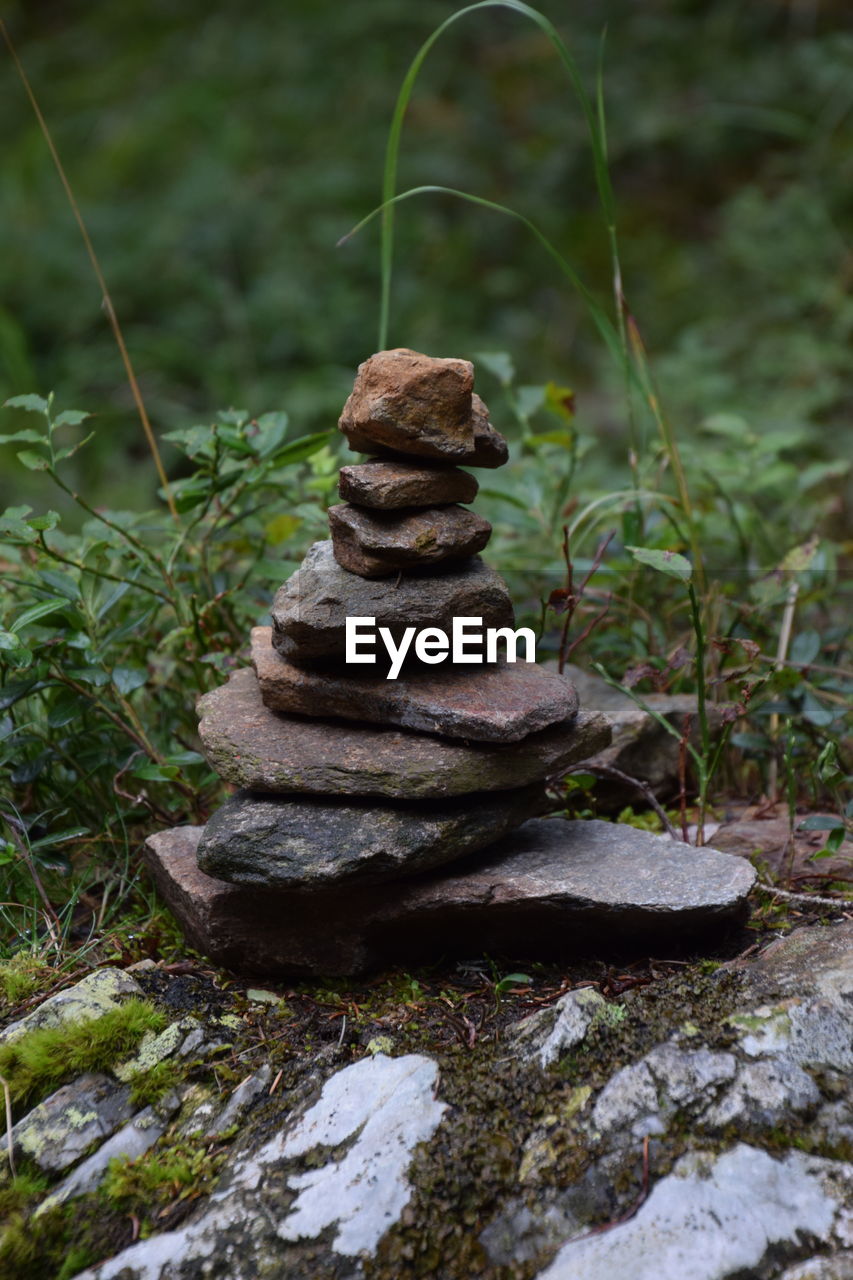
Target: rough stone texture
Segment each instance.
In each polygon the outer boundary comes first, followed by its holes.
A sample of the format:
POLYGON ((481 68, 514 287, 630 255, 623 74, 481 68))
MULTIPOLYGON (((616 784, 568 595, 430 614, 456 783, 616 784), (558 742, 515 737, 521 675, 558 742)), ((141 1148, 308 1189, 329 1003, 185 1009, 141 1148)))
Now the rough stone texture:
MULTIPOLYGON (((503 465, 508 461, 508 447, 506 439, 493 427, 488 417, 488 408, 475 392, 472 397, 471 418, 470 424, 473 434, 473 445, 465 452, 454 457, 453 462, 460 465, 494 469, 503 465)), ((352 427, 347 432, 348 443, 353 450, 364 453, 378 454, 382 457, 396 458, 400 451, 383 447, 352 427)))
POLYGON ((846 920, 831 927, 800 928, 770 944, 758 957, 751 960, 734 962, 730 967, 744 972, 748 977, 750 991, 764 996, 787 995, 802 997, 804 990, 842 1003, 853 1004, 853 921, 846 920))
POLYGON ((87 1073, 55 1092, 31 1110, 12 1130, 12 1143, 17 1152, 30 1158, 45 1172, 60 1172, 72 1165, 94 1142, 107 1137, 128 1120, 133 1112, 129 1088, 118 1085, 104 1074, 87 1073))
MULTIPOLYGON (((611 722, 613 734, 610 746, 589 761, 591 766, 598 764, 609 766, 646 783, 658 798, 677 794, 679 787, 679 741, 627 695, 615 690, 599 677, 569 664, 564 671, 576 686, 582 706, 605 713, 611 722)), ((696 700, 693 695, 643 694, 643 701, 681 734, 689 716, 691 743, 698 746, 700 733, 696 700)), ((606 807, 616 807, 637 802, 638 790, 614 779, 602 779, 596 785, 596 799, 606 807)), ((719 710, 710 704, 708 711, 712 731, 716 732, 721 722, 719 710)))
POLYGON ((260 1254, 277 1261, 268 1274, 288 1275, 287 1245, 333 1228, 330 1251, 346 1258, 374 1252, 380 1239, 399 1218, 412 1194, 406 1175, 415 1145, 431 1138, 446 1108, 434 1099, 438 1075, 435 1061, 417 1054, 393 1059, 380 1055, 350 1065, 327 1080, 318 1102, 295 1124, 284 1127, 255 1152, 236 1157, 222 1182, 199 1212, 184 1226, 130 1246, 113 1258, 80 1274, 77 1280, 173 1280, 192 1274, 226 1275, 235 1280, 258 1276, 257 1261, 260 1254), (309 1169, 292 1171, 286 1181, 297 1197, 283 1209, 280 1185, 283 1172, 318 1148, 335 1148, 324 1160, 313 1157, 309 1169), (247 1247, 246 1223, 251 1223, 251 1245, 247 1247), (207 1269, 215 1257, 215 1272, 207 1269))
POLYGON ((0 1042, 9 1042, 32 1030, 59 1026, 65 1023, 81 1023, 93 1020, 118 1007, 125 998, 142 997, 144 993, 138 983, 128 974, 117 968, 105 968, 90 973, 78 983, 55 994, 22 1019, 10 1024, 0 1032, 0 1042))
POLYGON ((491 536, 491 524, 467 508, 452 505, 401 512, 372 511, 347 504, 337 504, 329 508, 328 514, 334 554, 339 563, 350 572, 366 578, 382 578, 404 569, 428 566, 470 557, 483 549, 491 536))
MULTIPOLYGON (((570 721, 578 711, 578 697, 569 679, 524 660, 461 668, 443 664, 410 672, 392 680, 372 674, 377 668, 365 666, 366 676, 358 677, 306 670, 286 661, 273 647, 271 628, 252 629, 252 659, 264 704, 273 710, 318 717, 334 717, 390 725, 472 741, 513 742, 552 725, 570 721)), ((377 656, 383 647, 377 637, 377 656)))
POLYGON ((777 1280, 853 1280, 853 1252, 844 1252, 831 1257, 815 1257, 786 1269, 777 1280))
MULTIPOLYGON (((780 1160, 743 1143, 719 1156, 695 1151, 681 1158, 670 1175, 660 1181, 632 1220, 605 1233, 567 1243, 537 1280, 688 1280, 724 1280, 735 1275, 764 1274, 759 1268, 767 1257, 798 1253, 804 1237, 826 1242, 837 1229, 843 1230, 844 1206, 829 1178, 838 1171, 834 1162, 792 1151, 780 1160)), ((844 1167, 849 1179, 853 1168, 844 1167)))
POLYGON ((347 885, 381 883, 425 871, 486 847, 527 819, 552 807, 541 787, 535 787, 461 797, 453 800, 378 804, 373 800, 262 796, 243 791, 230 798, 210 817, 198 848, 198 867, 210 876, 233 883, 311 892, 347 885))
POLYGON ((340 416, 339 426, 353 448, 381 446, 399 452, 423 457, 454 460, 471 451, 474 443, 471 406, 474 371, 470 362, 451 358, 434 358, 403 348, 377 353, 359 366, 353 389, 340 416), (360 442, 353 445, 353 435, 360 442))
POLYGON ((511 1036, 523 1061, 534 1059, 544 1068, 549 1066, 563 1054, 583 1041, 591 1028, 602 1016, 608 1004, 594 988, 584 988, 577 991, 571 991, 550 1006, 530 1016, 512 1029, 511 1036))
POLYGON ((341 467, 339 475, 339 493, 342 500, 373 509, 392 510, 409 507, 427 507, 452 503, 470 504, 476 496, 479 486, 475 477, 455 467, 420 464, 399 461, 372 459, 366 463, 341 467))
POLYGON ((200 871, 196 856, 202 828, 182 827, 149 838, 145 856, 160 891, 192 943, 216 961, 244 973, 347 974, 402 957, 533 948, 543 954, 566 952, 578 946, 606 951, 631 939, 654 939, 657 952, 680 935, 698 939, 703 929, 719 929, 739 915, 755 874, 743 861, 705 849, 699 850, 612 823, 533 820, 482 853, 456 866, 400 883, 309 896, 258 891, 217 881, 200 871))
POLYGON ((591 1123, 597 1135, 605 1138, 615 1135, 621 1141, 665 1132, 669 1122, 680 1109, 702 1107, 717 1097, 723 1085, 734 1079, 737 1067, 736 1058, 730 1053, 704 1049, 682 1050, 668 1043, 657 1047, 637 1063, 622 1069, 613 1076, 599 1096, 592 1113, 591 1123))
POLYGON ((100 1184, 112 1159, 124 1158, 134 1160, 146 1152, 164 1133, 168 1120, 161 1105, 159 1114, 150 1106, 142 1110, 67 1176, 51 1193, 35 1212, 34 1219, 65 1201, 91 1192, 100 1184))
MULTIPOLYGON (((309 665, 330 660, 343 661, 345 654, 345 623, 348 616, 375 617, 377 627, 388 627, 397 643, 408 625, 423 628, 433 625, 449 632, 455 615, 482 617, 484 627, 514 626, 514 612, 504 580, 477 557, 454 564, 452 569, 425 574, 403 573, 399 581, 367 580, 342 568, 335 560, 330 540, 314 543, 296 573, 277 591, 272 609, 274 647, 292 662, 309 665)), ((354 673, 363 675, 364 667, 357 667, 354 673)))
POLYGON ((556 775, 606 744, 609 729, 602 718, 581 712, 570 722, 541 730, 518 743, 465 745, 430 735, 401 730, 308 720, 270 710, 263 703, 254 670, 244 669, 234 673, 227 684, 201 698, 197 705, 201 718, 199 733, 209 761, 223 779, 252 791, 330 795, 378 795, 401 799, 434 798, 525 786, 556 775))

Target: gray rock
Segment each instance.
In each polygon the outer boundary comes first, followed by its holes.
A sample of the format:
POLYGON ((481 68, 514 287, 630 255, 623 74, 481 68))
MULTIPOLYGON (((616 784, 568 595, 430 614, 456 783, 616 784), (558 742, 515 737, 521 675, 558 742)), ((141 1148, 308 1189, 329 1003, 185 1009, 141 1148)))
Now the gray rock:
POLYGON ((432 1137, 446 1108, 434 1099, 439 1075, 434 1061, 418 1054, 392 1059, 379 1054, 343 1069, 327 1081, 316 1104, 294 1124, 277 1133, 257 1151, 239 1156, 205 1206, 185 1226, 130 1246, 115 1257, 80 1274, 77 1280, 174 1280, 195 1272, 191 1265, 216 1259, 216 1274, 240 1280, 258 1276, 258 1257, 265 1253, 276 1260, 273 1274, 288 1275, 288 1246, 333 1231, 329 1249, 340 1258, 374 1254, 383 1235, 399 1219, 411 1196, 407 1173, 414 1147, 432 1137), (334 1149, 325 1159, 314 1157, 307 1171, 291 1171, 286 1183, 295 1196, 288 1205, 280 1190, 283 1172, 318 1149, 334 1149))
POLYGON ((698 1111, 718 1095, 722 1086, 734 1078, 737 1064, 733 1054, 716 1052, 707 1049, 681 1050, 669 1043, 657 1047, 638 1062, 622 1069, 614 1075, 599 1095, 592 1113, 591 1124, 597 1135, 606 1139, 614 1138, 621 1143, 665 1132, 671 1120, 679 1110, 698 1111))
POLYGON ((410 507, 426 507, 452 503, 470 504, 476 496, 479 486, 475 477, 455 467, 373 459, 364 464, 341 467, 339 478, 339 492, 341 499, 368 508, 388 510, 410 507))
POLYGON ((736 1080, 720 1100, 706 1111, 702 1119, 705 1127, 721 1129, 734 1125, 740 1129, 773 1128, 791 1117, 816 1106, 820 1100, 820 1092, 812 1078, 800 1067, 793 1063, 777 1059, 747 1063, 739 1068, 736 1080))
POLYGON ((853 1280, 853 1252, 846 1251, 831 1257, 814 1257, 804 1262, 800 1262, 788 1268, 779 1276, 777 1280, 853 1280))
POLYGON ((33 1215, 35 1219, 62 1203, 95 1190, 102 1180, 112 1159, 135 1160, 155 1144, 165 1131, 168 1120, 161 1105, 157 1112, 150 1106, 142 1110, 67 1176, 39 1206, 33 1215))
POLYGON ((578 697, 568 678, 522 660, 463 669, 445 665, 403 674, 394 680, 372 674, 360 677, 307 670, 287 661, 272 647, 270 627, 252 630, 252 661, 259 683, 263 703, 273 710, 320 717, 333 717, 390 725, 472 741, 515 742, 551 725, 570 721, 578 711, 578 697))
POLYGON ((772 943, 756 957, 732 962, 728 967, 745 975, 751 992, 763 996, 793 996, 799 998, 805 993, 825 997, 842 1006, 853 999, 853 920, 844 920, 840 924, 799 928, 772 943))
MULTIPOLYGON (((482 617, 483 627, 501 627, 514 625, 513 609, 504 580, 477 557, 454 564, 453 569, 425 574, 403 573, 397 581, 365 579, 342 568, 335 559, 330 540, 313 543, 298 571, 278 590, 271 610, 274 647, 291 661, 306 665, 332 660, 343 662, 345 655, 345 626, 347 617, 374 617, 376 627, 387 627, 398 644, 407 626, 435 626, 449 632, 455 616, 482 617)), ((365 668, 357 667, 354 674, 362 676, 365 668)))
POLYGON ((236 1124, 241 1123, 248 1113, 267 1093, 272 1075, 272 1070, 268 1063, 241 1082, 234 1090, 218 1115, 207 1126, 207 1136, 212 1137, 226 1132, 236 1124))
MULTIPOLYGON (((844 1219, 844 1202, 832 1180, 839 1172, 835 1163, 793 1151, 779 1160, 753 1147, 742 1143, 719 1156, 694 1151, 683 1157, 668 1176, 660 1180, 632 1220, 603 1233, 568 1242, 537 1280, 687 1280, 726 1280, 735 1275, 757 1275, 765 1260, 797 1256, 804 1237, 827 1242, 844 1219)), ((850 1186, 853 1168, 843 1167, 850 1186)))
POLYGON ((334 555, 339 564, 350 572, 366 578, 382 578, 397 574, 400 570, 420 568, 470 558, 485 547, 491 535, 491 524, 467 508, 455 505, 409 510, 404 512, 374 511, 343 503, 329 507, 328 516, 334 555))
POLYGON ((186 1057, 200 1048, 205 1038, 201 1025, 194 1017, 188 1015, 169 1024, 161 1033, 146 1032, 135 1054, 129 1059, 113 1067, 113 1072, 120 1081, 131 1082, 134 1076, 149 1070, 160 1062, 172 1057, 186 1057))
POLYGON ((372 800, 264 796, 242 791, 228 799, 209 819, 198 848, 198 865, 207 875, 233 883, 308 892, 359 884, 376 884, 423 872, 484 848, 534 815, 552 807, 542 787, 531 787, 444 800, 378 804, 372 800))
POLYGON ((740 859, 663 840, 640 831, 604 823, 534 820, 461 865, 393 884, 308 895, 265 893, 215 880, 198 869, 196 854, 202 828, 178 827, 149 838, 145 856, 159 890, 194 945, 218 962, 245 973, 346 974, 411 956, 523 950, 559 954, 581 946, 601 952, 629 940, 654 939, 657 953, 680 935, 695 938, 738 917, 755 873, 740 859))
POLYGON ((526 786, 560 774, 570 765, 589 756, 606 742, 609 731, 601 717, 580 713, 576 718, 530 735, 520 743, 468 745, 430 735, 395 729, 308 720, 273 711, 264 706, 255 672, 247 668, 234 673, 227 684, 199 699, 200 737, 210 764, 225 781, 258 792, 386 796, 401 800, 452 796, 526 786))
POLYGON ((523 1061, 535 1059, 541 1067, 548 1067, 564 1053, 582 1043, 591 1028, 607 1008, 607 1001, 593 988, 583 988, 568 993, 549 1007, 537 1012, 516 1025, 510 1033, 523 1061))
POLYGON ((58 1026, 68 1023, 81 1023, 93 1020, 118 1007, 125 998, 143 996, 142 988, 130 975, 117 968, 104 968, 91 973, 74 985, 51 996, 29 1014, 0 1031, 0 1043, 9 1042, 32 1030, 58 1026))
MULTIPOLYGON (((605 713, 611 723, 613 734, 611 745, 592 758, 588 763, 607 766, 646 783, 656 796, 664 798, 676 794, 679 788, 679 741, 626 694, 614 689, 598 676, 570 664, 563 671, 576 686, 582 706, 605 713)), ((700 729, 695 695, 643 694, 643 700, 651 710, 665 719, 681 735, 689 719, 691 744, 699 746, 700 729)), ((606 809, 639 802, 637 789, 613 778, 601 778, 596 785, 595 792, 599 804, 606 809)), ((709 704, 708 715, 714 733, 720 727, 720 711, 709 704)))
POLYGON ((93 1143, 108 1137, 131 1117, 134 1109, 130 1102, 130 1090, 102 1074, 88 1073, 60 1088, 29 1112, 11 1131, 14 1149, 33 1160, 44 1172, 61 1172, 76 1162, 93 1143))
POLYGON ((454 460, 472 451, 474 440, 471 420, 474 371, 470 362, 451 358, 435 358, 404 348, 378 352, 359 366, 354 386, 340 417, 339 426, 353 448, 372 450, 374 445, 422 457, 454 460))

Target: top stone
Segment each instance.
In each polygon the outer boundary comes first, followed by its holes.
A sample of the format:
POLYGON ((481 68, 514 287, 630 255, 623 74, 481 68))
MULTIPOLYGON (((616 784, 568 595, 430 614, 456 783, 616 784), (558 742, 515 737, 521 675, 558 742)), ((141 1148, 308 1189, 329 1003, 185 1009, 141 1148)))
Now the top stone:
POLYGON ((474 450, 474 429, 472 419, 473 366, 470 362, 451 358, 434 358, 403 348, 377 353, 360 365, 353 390, 344 407, 339 425, 352 447, 359 449, 381 447, 401 454, 457 461, 474 450))

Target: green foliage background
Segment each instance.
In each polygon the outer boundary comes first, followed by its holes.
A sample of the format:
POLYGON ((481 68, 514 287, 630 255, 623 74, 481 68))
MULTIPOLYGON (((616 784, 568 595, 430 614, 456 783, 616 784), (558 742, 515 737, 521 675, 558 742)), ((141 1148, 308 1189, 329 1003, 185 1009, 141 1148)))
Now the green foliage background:
MULTIPOLYGON (((6 4, 5 17, 60 149, 110 284, 154 423, 163 431, 211 417, 216 406, 287 407, 299 434, 332 426, 356 364, 374 348, 378 290, 376 225, 340 250, 334 243, 379 200, 384 139, 397 87, 419 43, 455 6, 442 2, 259 0, 248 6, 71 0, 71 4, 6 4)), ((851 264, 853 33, 846 4, 676 0, 543 2, 593 86, 601 32, 607 26, 605 82, 611 167, 619 205, 624 282, 681 438, 711 412, 737 411, 757 430, 806 427, 812 460, 838 459, 850 410, 851 264)), ((605 299, 610 289, 608 260, 581 118, 545 38, 514 14, 491 10, 459 23, 428 59, 407 120, 399 186, 438 182, 513 205, 539 224, 605 299)), ((20 392, 59 390, 64 403, 97 409, 98 441, 75 460, 79 484, 114 507, 139 506, 142 486, 155 484, 97 288, 31 109, 4 54, 0 266, 0 401, 20 392)), ((391 341, 442 354, 511 349, 524 382, 556 381, 579 389, 579 426, 596 435, 603 465, 618 483, 626 455, 621 389, 591 325, 520 226, 445 197, 408 202, 400 211, 391 341)), ((3 450, 0 504, 21 500, 21 475, 3 450)))

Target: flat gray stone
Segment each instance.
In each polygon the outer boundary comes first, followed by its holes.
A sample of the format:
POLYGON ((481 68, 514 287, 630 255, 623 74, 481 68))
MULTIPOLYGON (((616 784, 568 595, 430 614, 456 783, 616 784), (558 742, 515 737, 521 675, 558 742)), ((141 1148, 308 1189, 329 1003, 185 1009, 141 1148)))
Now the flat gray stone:
POLYGON ((404 570, 434 565, 469 558, 484 549, 491 535, 491 524, 476 513, 458 505, 439 506, 400 512, 370 510, 344 503, 329 507, 328 514, 334 556, 347 571, 368 578, 383 578, 404 570))
MULTIPOLYGON (((287 660, 306 665, 332 660, 342 662, 345 656, 345 626, 347 617, 374 617, 377 627, 388 627, 397 643, 408 625, 421 629, 431 625, 450 632, 454 616, 481 617, 484 627, 514 626, 514 613, 507 588, 501 577, 478 557, 455 563, 452 570, 440 569, 427 574, 406 572, 393 581, 365 579, 342 568, 335 560, 330 540, 313 543, 300 568, 278 591, 271 610, 274 646, 287 660)), ((357 667, 354 674, 363 675, 364 667, 357 667)))
POLYGON ((339 475, 339 493, 342 500, 373 509, 392 510, 410 507, 426 507, 454 503, 470 504, 476 496, 479 486, 475 477, 455 467, 390 460, 372 459, 365 463, 341 467, 339 475))
POLYGON ((658 955, 671 941, 718 931, 740 917, 755 873, 737 857, 666 841, 633 828, 604 823, 532 820, 482 853, 449 867, 396 883, 305 895, 242 887, 209 877, 198 866, 197 853, 202 827, 180 827, 162 832, 148 839, 144 856, 161 894, 194 946, 225 967, 244 973, 324 975, 357 973, 383 963, 449 954, 522 950, 524 954, 563 954, 581 947, 601 954, 632 941, 653 941, 658 955))
POLYGON ((251 656, 264 704, 272 710, 318 717, 332 717, 389 725, 471 741, 514 742, 557 723, 567 723, 578 713, 578 697, 569 679, 524 660, 461 668, 446 663, 405 673, 392 680, 380 675, 349 676, 327 671, 322 673, 295 666, 273 648, 271 628, 259 627, 251 631, 251 656))
POLYGON ((583 1042, 592 1027, 601 1020, 607 1007, 606 1001, 594 988, 589 987, 567 993, 552 1005, 533 1014, 511 1029, 510 1036, 523 1061, 536 1060, 543 1069, 549 1066, 565 1053, 583 1042))
POLYGON ((320 795, 373 795, 401 799, 435 798, 526 786, 558 775, 605 744, 609 731, 602 717, 581 714, 566 723, 540 730, 518 743, 468 745, 431 735, 395 729, 310 720, 273 711, 263 704, 257 677, 251 668, 234 673, 227 684, 203 696, 196 705, 201 717, 199 731, 203 747, 212 768, 225 780, 252 791, 320 795))
POLYGON ((89 974, 74 985, 51 996, 29 1014, 0 1031, 0 1043, 9 1042, 32 1030, 59 1026, 65 1023, 81 1023, 93 1020, 118 1007, 127 998, 144 996, 142 988, 128 973, 116 968, 103 968, 89 974))
POLYGON ((850 1187, 853 1168, 793 1151, 780 1160, 743 1143, 719 1156, 693 1151, 679 1160, 671 1174, 659 1181, 633 1219, 613 1229, 565 1244, 551 1264, 539 1273, 538 1280, 681 1280, 726 1280, 735 1275, 760 1275, 762 1262, 797 1256, 804 1236, 828 1242, 844 1219, 844 1205, 831 1181, 843 1168, 850 1187))
POLYGON ((347 400, 338 425, 350 442, 356 436, 359 450, 366 443, 369 452, 374 446, 385 447, 404 454, 453 460, 470 452, 474 443, 471 415, 474 372, 470 362, 453 358, 435 358, 404 348, 376 353, 359 366, 352 393, 347 400))
POLYGON ((129 1119, 133 1111, 128 1087, 117 1084, 107 1076, 99 1073, 88 1073, 59 1089, 35 1107, 13 1127, 12 1138, 14 1149, 30 1158, 45 1172, 61 1172, 77 1161, 86 1149, 96 1141, 106 1138, 129 1119))
POLYGON ((327 1080, 316 1104, 294 1123, 288 1124, 256 1151, 234 1157, 219 1187, 190 1221, 178 1229, 136 1243, 109 1260, 79 1274, 77 1280, 174 1280, 180 1276, 207 1274, 211 1258, 216 1258, 217 1272, 234 1280, 250 1280, 258 1275, 259 1258, 270 1258, 270 1276, 289 1274, 289 1247, 331 1231, 330 1251, 341 1259, 373 1255, 382 1237, 399 1219, 412 1196, 407 1174, 415 1146, 432 1138, 447 1108, 435 1098, 439 1075, 435 1061, 418 1054, 392 1059, 380 1054, 348 1066, 327 1080), (282 1177, 294 1195, 289 1205, 281 1193, 282 1177))
POLYGON ((111 1159, 123 1159, 134 1160, 146 1152, 164 1133, 169 1119, 149 1106, 136 1115, 66 1177, 39 1206, 33 1215, 35 1219, 60 1204, 95 1190, 105 1176, 111 1159))
POLYGON ((236 884, 264 886, 308 893, 346 885, 382 883, 426 871, 482 849, 528 819, 553 807, 540 786, 450 799, 377 804, 375 800, 320 797, 261 796, 244 790, 229 798, 208 820, 198 850, 198 865, 207 875, 236 884))

